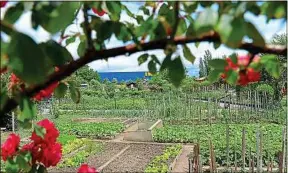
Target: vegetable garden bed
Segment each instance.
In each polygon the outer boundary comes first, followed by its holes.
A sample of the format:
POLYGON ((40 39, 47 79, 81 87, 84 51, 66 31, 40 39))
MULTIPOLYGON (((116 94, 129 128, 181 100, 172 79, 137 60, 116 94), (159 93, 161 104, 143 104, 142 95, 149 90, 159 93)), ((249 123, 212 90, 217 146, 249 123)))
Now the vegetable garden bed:
POLYGON ((116 159, 101 171, 105 173, 112 172, 144 172, 146 165, 148 165, 153 158, 158 155, 161 155, 164 149, 165 149, 165 145, 161 145, 141 144, 131 144, 130 148, 128 149, 116 159))

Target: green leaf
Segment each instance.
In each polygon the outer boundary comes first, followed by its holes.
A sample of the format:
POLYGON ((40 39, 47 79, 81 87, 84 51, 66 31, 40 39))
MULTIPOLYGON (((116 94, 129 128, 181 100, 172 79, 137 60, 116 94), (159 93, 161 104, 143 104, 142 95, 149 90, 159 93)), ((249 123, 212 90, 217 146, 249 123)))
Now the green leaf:
POLYGON ((68 62, 69 62, 74 59, 73 58, 69 51, 64 47, 63 47, 59 44, 56 42, 52 40, 50 40, 44 43, 41 43, 40 45, 43 50, 50 59, 52 62, 53 66, 61 66, 68 62))
MULTIPOLYGON (((114 22, 110 21, 105 21, 105 22, 101 24, 98 30, 96 30, 97 32, 97 39, 101 40, 102 41, 103 41, 111 37, 115 29, 114 27, 114 25, 115 27, 114 22)), ((118 27, 120 26, 115 26, 118 27)))
POLYGON ((80 57, 84 56, 84 55, 86 51, 86 44, 87 46, 86 40, 82 40, 84 41, 81 41, 77 49, 77 52, 79 56, 80 57))
POLYGON ((234 64, 237 64, 238 61, 237 54, 233 53, 233 54, 229 56, 234 64))
POLYGON ((247 10, 246 11, 247 2, 241 2, 237 7, 235 13, 234 12, 235 17, 242 17, 243 15, 247 10))
POLYGON ((45 80, 48 73, 51 69, 51 67, 49 61, 50 61, 44 53, 40 46, 36 44, 34 40, 33 40, 28 36, 24 34, 19 33, 15 33, 12 37, 8 49, 7 53, 9 57, 9 61, 8 66, 12 71, 14 73, 22 80, 28 84, 35 84, 43 82, 45 80))
POLYGON ((14 160, 8 159, 6 163, 6 169, 5 167, 6 172, 10 173, 8 172, 14 173, 15 172, 19 172, 19 168, 18 164, 13 161, 14 160))
POLYGON ((75 83, 73 81, 69 81, 68 83, 69 85, 69 89, 71 98, 76 104, 80 102, 80 97, 81 97, 79 89, 77 88, 75 83))
POLYGON ((179 55, 178 57, 171 61, 171 63, 169 63, 168 70, 169 68, 168 73, 169 77, 171 80, 171 82, 175 85, 173 86, 179 87, 181 83, 181 82, 185 77, 185 70, 180 57, 179 55))
POLYGON ((70 43, 74 43, 76 39, 76 38, 77 37, 73 36, 67 39, 66 40, 66 45, 67 47, 70 43))
POLYGON ((217 26, 217 31, 219 34, 222 42, 226 44, 228 46, 234 48, 238 48, 241 43, 243 38, 246 34, 246 31, 245 22, 243 18, 234 18, 233 16, 225 14, 224 13, 221 17, 217 26))
POLYGON ((214 45, 213 43, 214 47, 215 51, 217 49, 221 46, 221 43, 219 42, 214 42, 214 45))
POLYGON ((166 56, 161 65, 160 70, 161 71, 162 71, 168 68, 171 62, 171 54, 170 54, 166 56))
POLYGON ((198 48, 201 42, 195 42, 195 47, 198 48))
POLYGON ((252 40, 253 38, 253 44, 260 47, 265 47, 265 41, 261 34, 259 32, 252 23, 248 22, 246 23, 247 27, 247 32, 248 38, 249 36, 252 40))
POLYGON ((48 23, 47 26, 44 26, 45 29, 53 34, 54 34, 65 28, 69 25, 71 24, 74 19, 75 15, 74 14, 79 7, 80 7, 80 3, 78 2, 62 2, 55 10, 54 9, 50 15, 50 18, 48 23))
POLYGON ((280 65, 279 60, 278 60, 276 55, 263 55, 260 59, 260 61, 263 65, 267 72, 272 76, 276 78, 279 78, 280 74, 280 65))
POLYGON ((131 35, 127 27, 125 27, 127 26, 121 23, 116 22, 113 24, 114 30, 114 32, 117 39, 122 41, 125 42, 130 41, 131 39, 131 35))
POLYGON ((9 24, 14 24, 19 18, 22 14, 24 10, 24 7, 22 2, 18 2, 16 5, 9 8, 8 9, 5 14, 4 17, 4 21, 11 23, 9 24))
POLYGON ((153 75, 154 74, 158 71, 157 70, 155 61, 151 60, 150 60, 148 64, 149 73, 150 71, 153 75))
POLYGON ((17 117, 19 121, 23 122, 32 120, 36 115, 36 107, 35 105, 29 98, 25 97, 21 99, 20 106, 21 113, 17 117))
POLYGON ((131 12, 126 6, 122 4, 122 9, 126 11, 126 12, 129 17, 133 17, 134 19, 134 14, 132 13, 131 12))
POLYGON ((149 54, 145 53, 146 54, 142 54, 142 55, 138 57, 138 62, 139 66, 145 62, 146 62, 149 56, 149 54))
POLYGON ((2 110, 4 106, 6 103, 6 102, 8 99, 7 91, 1 87, 1 88, 0 92, 1 90, 0 98, 0 110, 2 110))
POLYGON ((40 165, 38 169, 37 173, 48 173, 47 168, 45 166, 41 165, 40 165))
POLYGON ((151 55, 151 59, 157 64, 161 65, 161 64, 156 56, 157 55, 152 54, 154 55, 151 55))
POLYGON ((184 8, 186 12, 190 14, 194 12, 195 12, 195 11, 197 8, 198 4, 196 2, 192 2, 192 4, 185 4, 184 2, 184 8))
POLYGON ((187 27, 186 23, 184 19, 179 19, 179 23, 177 29, 176 36, 181 36, 182 35, 186 32, 187 28, 187 27))
POLYGON ((226 60, 222 59, 213 59, 208 61, 208 65, 215 69, 221 70, 225 70, 224 69, 227 65, 227 64, 226 60))
POLYGON ((237 72, 233 70, 229 70, 227 73, 227 75, 226 79, 227 83, 232 84, 230 85, 235 85, 238 79, 238 73, 237 72))
POLYGON ((187 45, 183 45, 183 54, 186 59, 193 64, 196 58, 192 53, 190 50, 187 45))
POLYGON ((43 140, 44 138, 46 133, 46 129, 36 124, 35 124, 34 128, 35 132, 37 135, 38 136, 42 138, 43 140))
POLYGON ((32 160, 32 157, 30 152, 25 152, 27 153, 22 153, 17 155, 16 158, 16 162, 19 166, 19 168, 25 172, 29 172, 31 169, 30 161, 32 160))
POLYGON ((201 36, 201 34, 206 33, 209 31, 213 30, 218 20, 218 13, 212 9, 210 8, 206 8, 205 10, 200 13, 197 17, 195 21, 194 28, 197 33, 198 36, 201 36))
POLYGON ((57 98, 63 98, 64 97, 66 93, 68 88, 66 84, 62 82, 61 81, 57 87, 54 92, 54 96, 57 98))
POLYGON ((223 70, 222 70, 215 69, 211 71, 208 76, 208 80, 212 83, 216 82, 219 78, 221 74, 222 72, 223 74, 223 70))
POLYGON ((121 8, 121 3, 116 1, 112 2, 114 1, 106 1, 106 5, 109 11, 109 15, 112 21, 118 21, 120 20, 121 8))

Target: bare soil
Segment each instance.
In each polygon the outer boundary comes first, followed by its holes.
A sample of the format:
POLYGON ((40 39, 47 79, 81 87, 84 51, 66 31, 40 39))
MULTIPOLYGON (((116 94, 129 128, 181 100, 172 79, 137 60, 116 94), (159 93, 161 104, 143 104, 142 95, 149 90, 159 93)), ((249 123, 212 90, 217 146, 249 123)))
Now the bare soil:
POLYGON ((99 153, 96 154, 98 155, 89 156, 87 159, 87 164, 92 166, 92 165, 96 167, 97 168, 101 166, 111 159, 112 157, 118 153, 127 146, 127 144, 121 143, 115 143, 107 142, 109 143, 105 143, 104 146, 103 150, 99 153))
POLYGON ((102 170, 103 173, 114 172, 144 172, 145 168, 155 156, 160 155, 161 155, 164 149, 165 149, 165 145, 137 144, 129 144, 131 145, 129 149, 128 149, 121 155, 102 170))
MULTIPOLYGON (((103 150, 98 153, 97 153, 86 158, 85 163, 86 163, 90 166, 97 168, 104 164, 105 163, 112 157, 122 150, 123 148, 127 146, 127 144, 119 143, 104 143, 103 150)), ((78 167, 68 167, 60 168, 54 167, 47 171, 50 172, 77 172, 78 167)), ((75 153, 76 155, 78 154, 76 153, 75 153)))

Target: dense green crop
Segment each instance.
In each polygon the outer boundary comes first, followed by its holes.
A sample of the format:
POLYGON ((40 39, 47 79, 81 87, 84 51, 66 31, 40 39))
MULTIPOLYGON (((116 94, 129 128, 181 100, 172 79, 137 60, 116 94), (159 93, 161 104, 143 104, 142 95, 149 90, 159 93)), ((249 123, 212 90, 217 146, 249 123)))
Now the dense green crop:
POLYGON ((182 148, 182 145, 178 144, 178 145, 171 146, 166 148, 161 156, 157 156, 149 163, 145 169, 144 173, 165 173, 169 172, 169 165, 177 155, 178 155, 182 148))
POLYGON ((62 123, 57 125, 61 133, 70 134, 71 134, 82 137, 101 138, 103 138, 116 135, 118 133, 123 131, 125 127, 124 128, 124 124, 120 123, 101 122, 97 123, 75 123, 71 122, 69 123, 62 123))
POLYGON ((85 148, 83 150, 79 151, 72 156, 70 157, 64 158, 62 162, 56 166, 60 168, 65 167, 77 167, 83 163, 84 163, 87 157, 91 155, 95 154, 101 151, 102 151, 103 146, 104 145, 100 143, 88 142, 86 140, 85 144, 85 148))
MULTIPOLYGON (((216 162, 221 165, 224 165, 227 159, 226 154, 226 124, 216 124, 211 126, 207 125, 187 126, 166 126, 160 129, 157 129, 153 135, 153 139, 158 142, 176 142, 193 143, 200 142, 201 154, 204 160, 204 164, 208 164, 209 154, 209 149, 208 140, 211 139, 213 143, 216 157, 216 162)), ((237 163, 240 164, 241 162, 241 155, 242 133, 242 129, 245 128, 246 132, 246 145, 247 151, 251 150, 252 154, 256 155, 256 131, 258 124, 229 124, 229 151, 230 163, 236 159, 237 163)), ((275 162, 277 154, 281 150, 281 146, 282 126, 273 124, 261 124, 260 128, 263 133, 263 156, 264 164, 268 164, 267 163, 271 157, 275 162)), ((248 151, 246 154, 248 158, 248 151)))

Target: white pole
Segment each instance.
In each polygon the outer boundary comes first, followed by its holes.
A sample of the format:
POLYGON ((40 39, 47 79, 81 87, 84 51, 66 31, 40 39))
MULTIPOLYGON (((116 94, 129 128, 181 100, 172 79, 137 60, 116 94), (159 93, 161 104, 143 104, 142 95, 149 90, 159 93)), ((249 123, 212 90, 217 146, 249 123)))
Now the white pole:
POLYGON ((15 119, 14 112, 12 112, 12 131, 15 132, 15 119))

